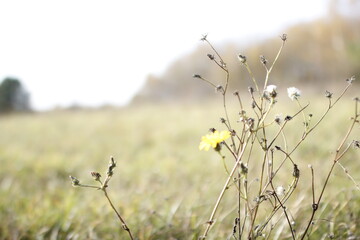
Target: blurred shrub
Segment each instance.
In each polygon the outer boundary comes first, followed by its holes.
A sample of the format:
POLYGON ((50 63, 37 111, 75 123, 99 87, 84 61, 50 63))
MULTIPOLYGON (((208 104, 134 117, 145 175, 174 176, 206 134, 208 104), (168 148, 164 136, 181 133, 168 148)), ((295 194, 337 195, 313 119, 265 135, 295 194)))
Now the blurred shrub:
POLYGON ((29 95, 24 88, 19 80, 14 78, 5 78, 0 85, 0 112, 3 113, 15 111, 29 111, 30 109, 30 99, 29 95))

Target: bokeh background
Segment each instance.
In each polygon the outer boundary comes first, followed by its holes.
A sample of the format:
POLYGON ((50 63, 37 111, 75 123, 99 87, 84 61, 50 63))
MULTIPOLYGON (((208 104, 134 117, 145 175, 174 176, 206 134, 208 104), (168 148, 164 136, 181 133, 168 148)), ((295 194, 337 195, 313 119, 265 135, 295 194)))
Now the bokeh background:
MULTIPOLYGON (((269 83, 277 85, 279 90, 279 104, 273 114, 292 114, 298 106, 287 100, 286 88, 295 86, 301 90, 303 104, 311 103, 307 111, 317 117, 327 108, 326 89, 338 96, 346 85, 345 79, 360 73, 360 0, 284 1, 133 1, 129 2, 109 1, 0 1, 0 239, 124 239, 127 235, 121 230, 114 214, 99 191, 73 188, 69 179, 70 173, 85 183, 92 183, 90 171, 105 172, 110 156, 114 156, 118 164, 109 188, 111 198, 139 239, 196 239, 202 231, 226 176, 218 155, 212 152, 199 152, 197 146, 210 127, 223 128, 219 120, 223 113, 220 96, 201 80, 192 78, 193 74, 200 74, 216 84, 223 84, 224 74, 206 55, 214 53, 201 39, 203 35, 215 46, 230 70, 230 92, 238 90, 245 100, 252 82, 246 70, 237 59, 238 54, 245 55, 256 78, 262 82, 266 74, 258 57, 263 54, 271 63, 281 44, 279 36, 286 32, 288 38, 282 53, 269 79, 269 83)), ((314 228, 315 239, 324 239, 334 232, 339 239, 360 239, 360 194, 339 167, 335 172, 332 186, 326 195, 327 201, 314 228)), ((348 94, 297 154, 300 169, 306 171, 308 163, 313 165, 320 184, 325 178, 325 163, 331 164, 331 156, 345 133, 353 110, 352 98, 360 95, 359 82, 355 81, 348 94)), ((226 195, 210 239, 225 239, 231 235, 235 209, 234 191, 226 195)), ((311 212, 308 196, 308 182, 305 175, 299 189, 306 193, 297 195, 291 206, 297 210, 292 213, 299 221, 311 212)), ((343 163, 359 183, 359 151, 350 153, 343 163)), ((229 109, 234 123, 238 120, 238 107, 230 101, 229 109)), ((291 131, 288 139, 300 139, 301 132, 291 131)), ((351 138, 359 139, 358 124, 351 138)), ((250 100, 244 103, 250 108, 250 100)))

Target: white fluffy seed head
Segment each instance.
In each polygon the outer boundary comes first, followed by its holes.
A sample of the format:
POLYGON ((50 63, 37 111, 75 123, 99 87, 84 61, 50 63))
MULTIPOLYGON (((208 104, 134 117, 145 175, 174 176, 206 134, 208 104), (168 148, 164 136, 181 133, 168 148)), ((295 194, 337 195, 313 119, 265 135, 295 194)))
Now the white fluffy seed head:
POLYGON ((272 93, 272 92, 276 92, 277 86, 275 85, 268 85, 265 90, 265 92, 272 93))
POLYGON ((285 189, 283 186, 279 186, 275 189, 277 190, 275 191, 278 196, 283 196, 284 195, 286 190, 285 189))
POLYGON ((291 100, 293 100, 298 99, 301 95, 301 91, 298 89, 294 87, 291 87, 287 89, 288 95, 291 100))

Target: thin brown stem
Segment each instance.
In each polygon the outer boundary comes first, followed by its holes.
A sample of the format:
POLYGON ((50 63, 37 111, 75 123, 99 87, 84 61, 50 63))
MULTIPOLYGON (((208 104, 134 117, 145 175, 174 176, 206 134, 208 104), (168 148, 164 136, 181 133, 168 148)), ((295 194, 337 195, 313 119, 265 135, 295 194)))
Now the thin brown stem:
MULTIPOLYGON (((301 240, 303 240, 307 234, 307 232, 308 232, 316 212, 322 199, 324 193, 335 166, 337 163, 345 154, 349 149, 351 145, 351 144, 348 145, 345 149, 345 150, 340 153, 341 148, 342 148, 349 136, 358 120, 357 120, 359 116, 358 113, 357 104, 356 102, 355 115, 352 122, 347 132, 336 151, 335 157, 328 173, 326 179, 319 196, 318 200, 312 206, 313 209, 312 214, 305 230, 302 236, 301 240)), ((337 102, 336 100, 335 103, 337 102)))
POLYGON ((238 175, 238 190, 239 188, 238 197, 238 239, 241 240, 241 234, 242 236, 241 229, 241 174, 239 170, 238 175))
POLYGON ((292 235, 292 239, 295 240, 296 238, 294 232, 294 230, 291 223, 285 207, 280 199, 277 194, 275 189, 273 185, 273 183, 271 180, 271 186, 274 192, 274 195, 283 210, 284 213, 290 229, 292 235))
POLYGON ((106 188, 101 189, 103 190, 104 194, 112 208, 115 212, 117 216, 122 224, 122 228, 126 231, 127 231, 131 240, 135 240, 134 239, 130 230, 125 221, 121 216, 119 212, 117 211, 109 197, 107 193, 106 188))
POLYGON ((224 63, 224 62, 221 56, 209 41, 205 38, 202 39, 207 42, 207 43, 212 49, 219 58, 222 63, 224 63))
POLYGON ((240 105, 240 111, 243 111, 243 106, 241 98, 239 92, 238 94, 238 91, 236 95, 240 105))
POLYGON ((312 192, 313 204, 315 204, 315 185, 314 174, 314 170, 312 166, 310 166, 311 171, 312 183, 312 192))
POLYGON ((198 76, 199 79, 209 84, 215 89, 217 88, 217 86, 208 80, 200 76, 199 78, 198 76))
POLYGON ((265 80, 264 85, 264 90, 266 87, 268 82, 269 76, 272 70, 280 55, 285 44, 285 41, 282 41, 282 44, 272 64, 270 68, 268 69, 266 68, 267 71, 265 80))
POLYGON ((360 187, 359 185, 355 180, 350 174, 348 170, 338 161, 337 164, 342 168, 344 172, 348 177, 354 184, 356 188, 360 191, 360 187))
POLYGON ((99 190, 101 189, 101 187, 90 185, 80 184, 77 186, 82 187, 89 188, 93 188, 99 190))
POLYGON ((248 64, 247 63, 246 61, 244 64, 244 65, 246 68, 248 72, 251 77, 254 84, 256 88, 256 91, 259 92, 259 88, 257 84, 257 82, 248 64))
POLYGON ((345 88, 337 99, 331 104, 331 100, 329 103, 329 106, 320 118, 315 124, 314 126, 304 133, 304 134, 298 143, 297 143, 289 154, 290 155, 296 150, 309 134, 320 124, 327 115, 329 112, 334 106, 342 97, 347 91, 351 85, 351 83, 349 83, 345 88))
MULTIPOLYGON (((236 162, 235 163, 232 170, 229 175, 217 200, 210 217, 208 221, 207 222, 207 226, 205 231, 202 237, 200 238, 205 239, 206 239, 208 233, 210 229, 210 228, 214 222, 214 218, 219 206, 222 199, 225 193, 225 192, 228 188, 228 186, 234 174, 242 159, 242 157, 245 151, 247 142, 243 144, 245 145, 244 146, 242 151, 239 155, 236 162)), ((248 136, 248 139, 250 139, 250 136, 248 136)))

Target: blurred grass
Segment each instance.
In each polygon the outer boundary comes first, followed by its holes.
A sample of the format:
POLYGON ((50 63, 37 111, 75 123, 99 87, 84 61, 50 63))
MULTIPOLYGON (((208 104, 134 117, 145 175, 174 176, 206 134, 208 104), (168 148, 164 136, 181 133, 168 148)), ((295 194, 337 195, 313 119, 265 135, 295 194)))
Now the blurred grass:
MULTIPOLYGON (((132 107, 117 109, 66 111, 2 116, 0 120, 0 239, 127 239, 127 234, 120 227, 114 214, 100 192, 90 189, 72 188, 68 177, 71 173, 85 183, 92 183, 90 171, 105 172, 110 156, 114 156, 118 164, 109 188, 110 197, 127 221, 128 225, 139 239, 196 239, 202 232, 226 176, 218 155, 213 152, 199 152, 198 145, 201 137, 211 127, 223 129, 218 119, 224 114, 219 103, 207 103, 202 106, 188 105, 169 105, 132 107)), ((289 205, 298 224, 298 233, 304 226, 303 218, 307 219, 311 212, 311 199, 308 194, 310 181, 307 165, 311 163, 316 171, 316 184, 321 184, 331 163, 331 157, 347 128, 353 110, 351 101, 344 100, 327 118, 323 124, 314 132, 294 156, 302 172, 299 187, 300 192, 289 205)), ((321 207, 322 215, 315 220, 313 239, 322 239, 332 232, 339 237, 360 236, 360 208, 359 193, 338 166, 325 196, 329 201, 321 207)), ((224 239, 231 235, 233 220, 236 214, 236 192, 230 189, 221 205, 217 221, 208 239, 224 239)), ((343 162, 355 179, 359 181, 359 152, 352 149, 343 162)), ((289 141, 301 138, 301 118, 289 123, 289 128, 285 130, 289 141)), ((314 114, 314 123, 326 107, 326 99, 311 99, 312 104, 306 111, 314 114)), ((275 109, 270 117, 282 112, 284 116, 293 114, 299 109, 290 101, 283 109, 275 109)), ((235 105, 230 103, 230 110, 234 127, 238 117, 235 105)), ((359 134, 359 125, 355 132, 359 134)), ((229 157, 228 164, 233 163, 229 157)))

